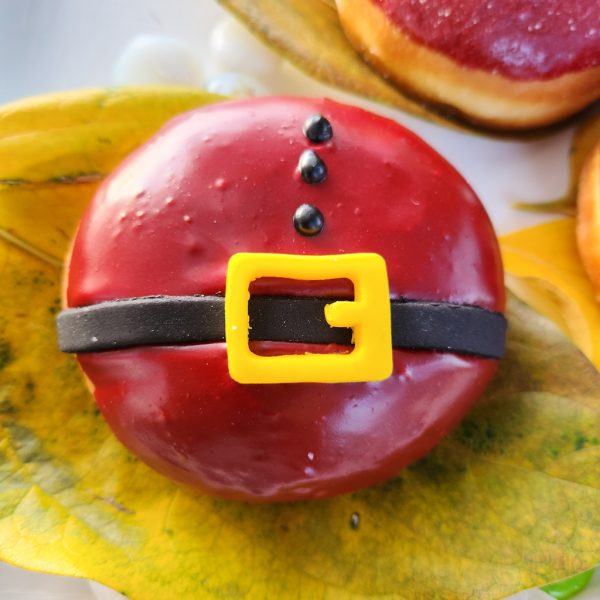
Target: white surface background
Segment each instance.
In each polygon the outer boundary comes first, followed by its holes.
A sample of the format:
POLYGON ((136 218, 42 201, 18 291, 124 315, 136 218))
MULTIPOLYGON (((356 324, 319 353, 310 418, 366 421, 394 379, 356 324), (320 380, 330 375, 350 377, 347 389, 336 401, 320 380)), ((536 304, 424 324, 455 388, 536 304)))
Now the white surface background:
MULTIPOLYGON (((115 80, 115 65, 130 42, 142 33, 167 35, 186 44, 187 57, 197 61, 206 78, 219 72, 214 49, 210 52, 209 36, 214 27, 226 14, 211 0, 48 0, 0 0, 0 103, 39 93, 85 87, 111 85, 115 80)), ((244 43, 238 51, 233 39, 233 56, 225 57, 229 63, 237 63, 237 70, 262 75, 261 83, 269 92, 330 97, 363 106, 392 117, 417 132, 459 169, 482 199, 498 232, 502 233, 538 222, 545 217, 512 210, 511 203, 517 200, 542 201, 560 196, 566 188, 568 147, 572 131, 566 130, 541 141, 527 142, 502 141, 458 133, 423 122, 393 110, 349 96, 308 79, 287 64, 280 64, 273 58, 265 58, 264 50, 247 53, 244 43)), ((32 599, 81 600, 114 598, 117 594, 95 583, 26 572, 0 563, 0 600, 32 599)), ((600 577, 597 573, 592 584, 577 600, 600 600, 600 577)), ((518 595, 519 600, 549 600, 548 596, 537 590, 518 595)), ((174 69, 172 60, 164 62, 168 68, 174 69)))

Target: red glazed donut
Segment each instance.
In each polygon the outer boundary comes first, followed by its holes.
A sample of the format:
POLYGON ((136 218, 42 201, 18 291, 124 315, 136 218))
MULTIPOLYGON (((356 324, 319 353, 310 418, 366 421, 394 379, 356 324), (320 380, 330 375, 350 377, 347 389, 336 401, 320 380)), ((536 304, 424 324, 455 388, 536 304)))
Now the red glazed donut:
MULTIPOLYGON (((377 253, 386 260, 391 300, 424 301, 428 306, 465 305, 469 311, 495 315, 504 308, 503 276, 496 240, 488 217, 472 190, 452 167, 420 139, 393 121, 327 100, 287 98, 264 98, 209 106, 174 119, 131 156, 104 182, 80 224, 70 259, 67 280, 67 303, 74 313, 105 306, 127 307, 134 297, 174 297, 223 296, 229 257, 239 252, 264 252, 300 255, 334 255, 365 252, 377 253)), ((145 462, 172 479, 226 498, 253 500, 288 500, 332 496, 383 481, 428 452, 469 410, 496 370, 497 360, 450 351, 393 349, 393 373, 385 380, 354 383, 314 383, 240 384, 230 378, 225 342, 193 343, 184 338, 177 343, 111 349, 111 342, 101 351, 91 351, 105 332, 88 336, 91 346, 77 355, 103 414, 120 440, 145 462)), ((344 278, 317 282, 262 278, 250 288, 254 296, 352 297, 352 285, 344 278)), ((348 350, 335 344, 266 341, 251 342, 254 352, 265 355, 348 350)), ((114 325, 107 337, 128 334, 114 325)), ((178 326, 168 313, 163 324, 178 326)))
POLYGON ((471 121, 498 128, 526 128, 548 124, 569 116, 600 97, 600 10, 597 0, 442 0, 336 0, 342 26, 352 43, 374 67, 420 97, 458 112, 471 121))

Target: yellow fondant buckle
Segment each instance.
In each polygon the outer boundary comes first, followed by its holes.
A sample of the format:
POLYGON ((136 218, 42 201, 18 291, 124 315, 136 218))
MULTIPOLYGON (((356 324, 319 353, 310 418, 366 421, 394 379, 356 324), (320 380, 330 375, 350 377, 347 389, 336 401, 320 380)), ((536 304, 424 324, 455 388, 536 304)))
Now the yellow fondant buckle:
POLYGON ((229 259, 225 299, 225 331, 229 372, 232 379, 242 384, 315 382, 334 383, 384 380, 391 375, 393 367, 389 289, 385 260, 379 254, 365 253, 319 256, 310 256, 262 253, 237 253, 229 259), (303 280, 350 279, 354 285, 355 298, 351 301, 335 301, 325 306, 325 319, 331 327, 351 327, 353 331, 354 350, 347 354, 315 354, 268 356, 258 356, 249 349, 249 327, 248 302, 250 297, 249 288, 251 282, 261 277, 273 277, 303 280))

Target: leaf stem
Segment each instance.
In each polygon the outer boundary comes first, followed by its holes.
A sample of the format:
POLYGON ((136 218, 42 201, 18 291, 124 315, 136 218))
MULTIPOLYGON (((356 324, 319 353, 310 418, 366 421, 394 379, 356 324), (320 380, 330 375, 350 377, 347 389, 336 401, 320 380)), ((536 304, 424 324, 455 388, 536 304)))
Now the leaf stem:
POLYGON ((22 240, 3 228, 0 228, 0 239, 3 239, 11 244, 58 269, 62 268, 62 262, 49 254, 33 246, 22 240))

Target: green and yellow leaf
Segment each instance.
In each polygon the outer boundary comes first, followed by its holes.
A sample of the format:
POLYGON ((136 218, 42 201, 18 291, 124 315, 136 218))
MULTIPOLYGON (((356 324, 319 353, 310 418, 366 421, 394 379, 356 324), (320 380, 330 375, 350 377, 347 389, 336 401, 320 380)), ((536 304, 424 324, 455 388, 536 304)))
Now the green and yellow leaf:
MULTIPOLYGON (((434 452, 387 484, 327 501, 259 506, 217 500, 177 487, 141 464, 117 443, 96 409, 73 358, 57 352, 53 319, 60 305, 61 281, 59 263, 81 211, 96 183, 65 180, 73 164, 64 157, 53 171, 41 152, 35 178, 22 172, 23 184, 5 186, 0 197, 1 230, 10 233, 0 243, 0 558, 28 568, 97 579, 135 598, 393 598, 415 600, 492 600, 590 568, 600 560, 600 374, 550 323, 517 301, 511 301, 508 353, 494 382, 468 418, 434 452)), ((96 158, 97 144, 80 139, 84 163, 103 175, 113 164, 96 158)), ((137 128, 144 107, 134 104, 119 119, 137 128)), ((27 134, 27 126, 15 116, 7 137, 27 134)), ((118 137, 110 145, 126 147, 126 130, 108 128, 118 137)), ((88 98, 84 93, 70 110, 85 119, 85 110, 76 108, 88 98)), ((84 138, 90 130, 73 124, 74 135, 84 138)), ((9 178, 0 159, 0 180, 9 178)), ((162 111, 161 123, 169 111, 155 98, 162 111)), ((64 114, 63 129, 69 130, 69 118, 64 114)), ((47 118, 52 119, 52 104, 46 106, 47 118)), ((0 148, 5 133, 0 127, 0 148)))

